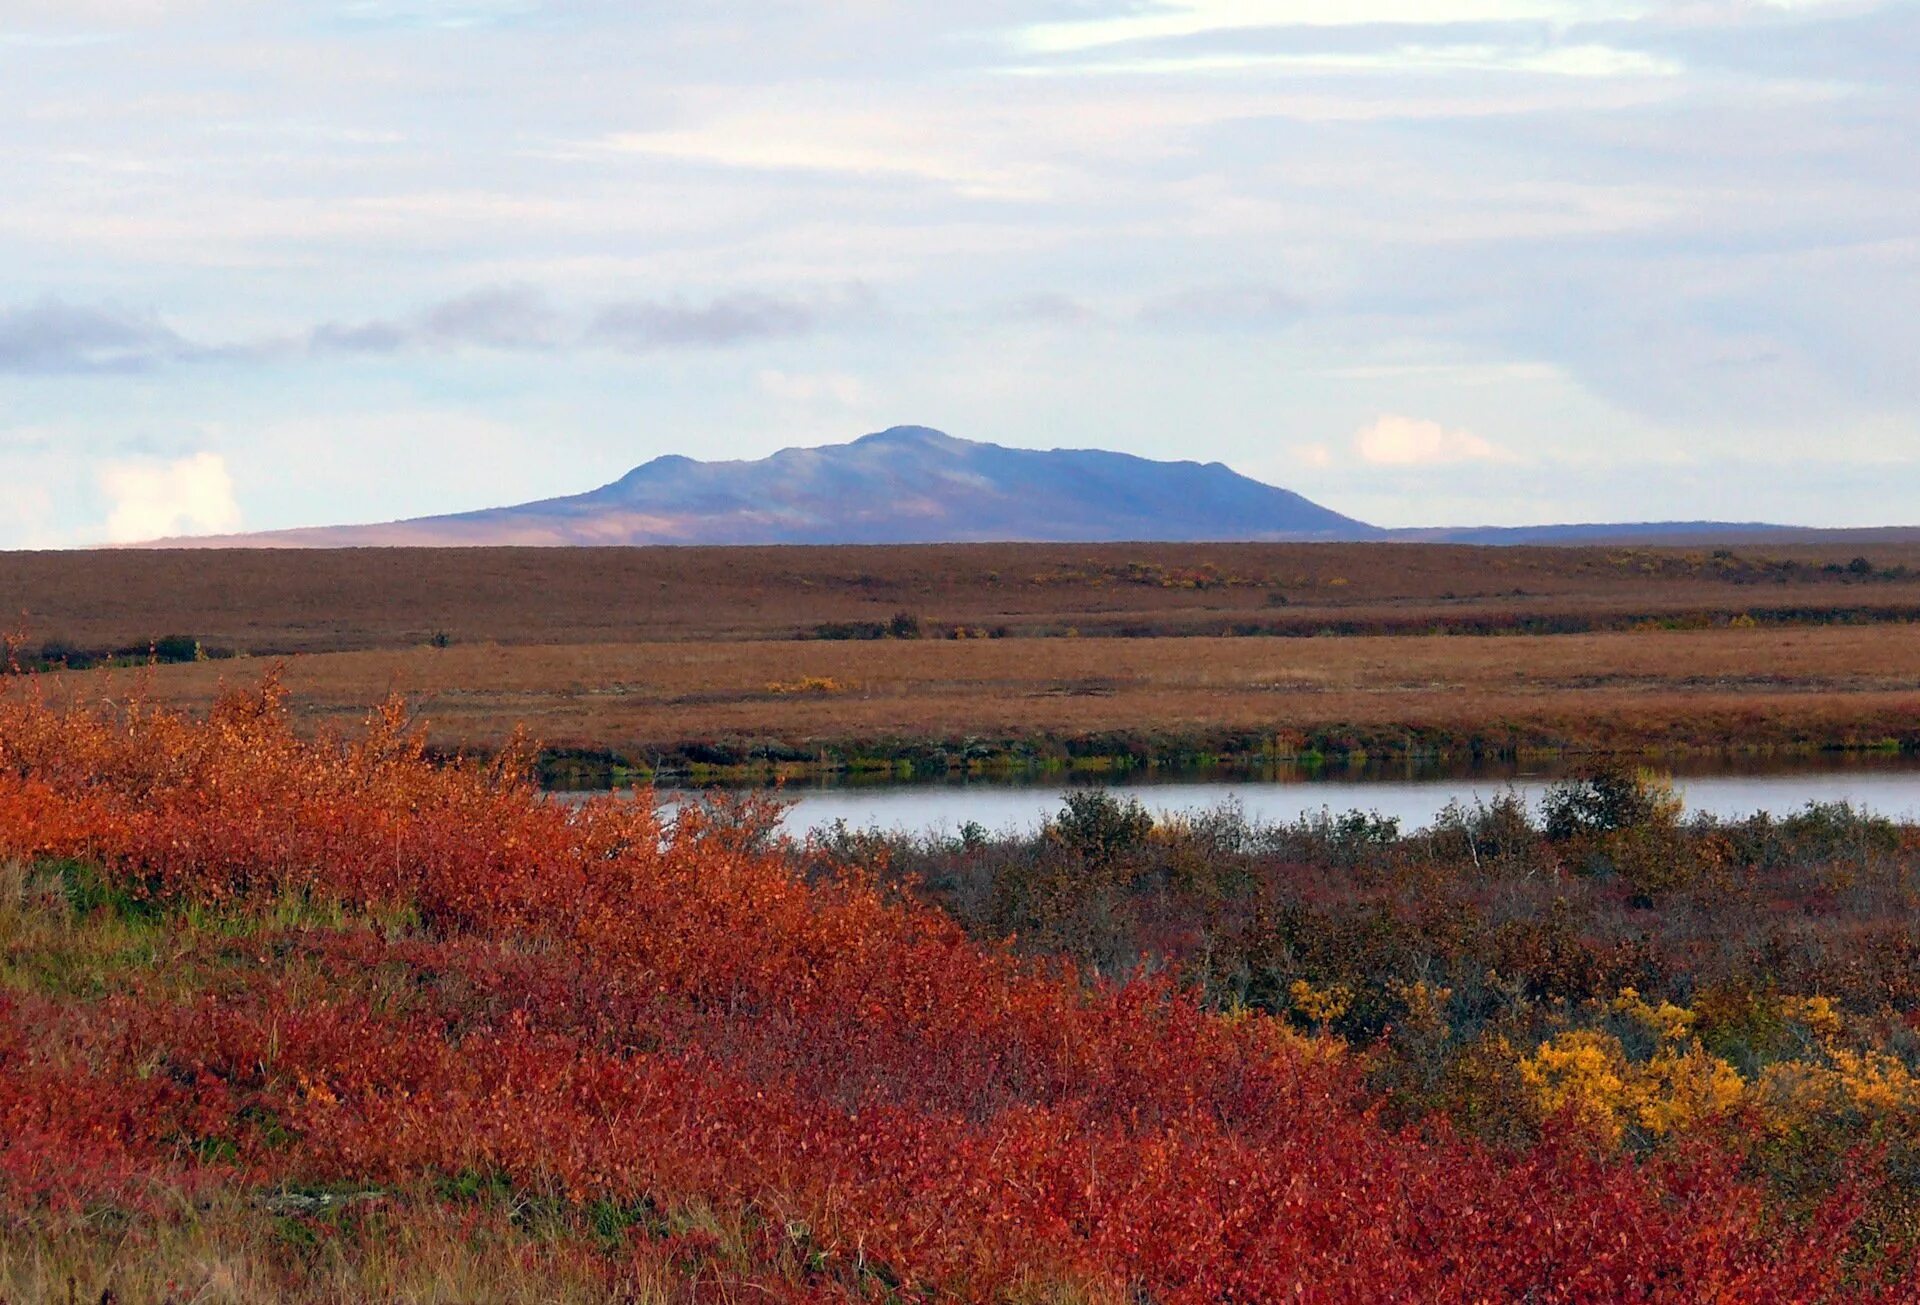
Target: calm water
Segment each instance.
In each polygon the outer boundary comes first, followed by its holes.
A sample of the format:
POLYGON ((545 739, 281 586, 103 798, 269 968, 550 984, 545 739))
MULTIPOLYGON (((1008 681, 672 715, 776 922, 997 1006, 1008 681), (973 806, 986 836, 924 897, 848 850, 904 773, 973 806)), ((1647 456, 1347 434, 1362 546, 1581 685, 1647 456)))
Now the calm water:
MULTIPOLYGON (((1134 796, 1154 812, 1192 812, 1236 800, 1250 819, 1265 823, 1287 822, 1321 810, 1365 810, 1399 818, 1405 830, 1427 825, 1450 803, 1490 799, 1511 788, 1536 804, 1545 788, 1568 774, 1567 768, 1510 766, 1446 775, 1406 771, 1256 779, 1246 778, 1163 779, 1107 784, 1121 796, 1134 796)), ((785 828, 797 835, 843 820, 853 827, 952 833, 971 820, 991 830, 1031 829, 1060 807, 1062 790, 1072 782, 1060 778, 1050 783, 982 781, 789 787, 782 795, 792 802, 785 828)), ((1844 801, 1895 818, 1920 819, 1920 761, 1911 758, 1853 756, 1782 763, 1679 767, 1673 781, 1690 810, 1735 820, 1759 812, 1788 815, 1813 802, 1844 801)))

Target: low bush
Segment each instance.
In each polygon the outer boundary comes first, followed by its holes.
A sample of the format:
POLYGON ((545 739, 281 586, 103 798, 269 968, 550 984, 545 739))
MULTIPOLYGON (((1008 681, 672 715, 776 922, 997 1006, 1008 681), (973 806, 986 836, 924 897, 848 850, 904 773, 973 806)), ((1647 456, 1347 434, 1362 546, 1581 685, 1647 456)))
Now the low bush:
MULTIPOLYGON (((866 867, 778 846, 769 802, 683 808, 669 821, 648 802, 549 803, 520 778, 525 758, 433 764, 396 703, 350 740, 300 741, 272 684, 193 722, 161 711, 56 710, 22 692, 0 696, 0 860, 49 868, 81 895, 16 892, 0 1002, 0 1273, 82 1238, 72 1263, 107 1263, 114 1294, 161 1281, 155 1261, 240 1203, 280 1220, 242 1293, 320 1296, 342 1271, 350 1297, 405 1296, 388 1255, 442 1246, 437 1228, 498 1259, 496 1283, 542 1269, 583 1298, 635 1299, 667 1279, 753 1299, 1770 1301, 1913 1300, 1910 1247, 1876 1168, 1780 1204, 1747 1154, 1765 1127, 1721 1139, 1692 1123, 1726 1114, 1683 1020, 1645 990, 1663 1042, 1607 1044, 1602 1022, 1644 1018, 1613 992, 1596 1007, 1531 1002, 1513 978, 1481 968, 1483 918, 1538 931, 1532 911, 1563 893, 1514 871, 1483 882, 1417 838, 1382 840, 1344 869, 1264 859, 1260 833, 1229 817, 1142 830, 1123 808, 1075 818, 1076 836, 1006 844, 971 835, 898 849, 845 845, 866 867), (1163 971, 1086 977, 964 933, 949 917, 908 899, 905 861, 1068 864, 1094 853, 1106 902, 1161 905, 1129 919, 1163 971), (1449 1103, 1465 1123, 1533 1103, 1525 1137, 1403 1127, 1381 1115, 1373 1048, 1408 1039, 1399 1093, 1449 1103), (1608 1119, 1654 1134, 1662 1112, 1687 1114, 1642 1160, 1613 1143, 1608 1119), (1233 994, 1272 993, 1269 1015, 1233 994)), ((1786 1110, 1898 1120, 1908 1083, 1848 1007, 1825 1075, 1767 1083, 1786 1110)), ((1598 882, 1573 881, 1563 944, 1605 958, 1616 919, 1598 882)), ((1057 876, 1035 911, 1073 910, 1074 880, 1057 876)), ((1827 1011, 1808 1004, 1782 1016, 1819 1036, 1827 1011)), ((1873 1134, 1836 1126, 1852 1164, 1873 1134)), ((1699 961, 1654 954, 1675 984, 1699 961)), ((1828 1154, 1796 1143, 1793 1164, 1828 1154)))

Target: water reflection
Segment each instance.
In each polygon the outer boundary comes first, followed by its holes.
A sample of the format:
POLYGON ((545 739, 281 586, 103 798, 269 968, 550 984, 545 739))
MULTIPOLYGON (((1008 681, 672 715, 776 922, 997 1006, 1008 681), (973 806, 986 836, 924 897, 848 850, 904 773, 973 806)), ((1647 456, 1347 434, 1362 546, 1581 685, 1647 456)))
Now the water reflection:
MULTIPOLYGON (((1578 771, 1578 764, 1499 763, 1450 768, 1404 763, 1388 766, 1283 771, 1260 777, 1176 775, 1127 778, 1105 782, 1157 812, 1192 812, 1236 800, 1251 820, 1278 824, 1320 811, 1366 810, 1397 818, 1407 830, 1430 823, 1451 802, 1470 804, 1513 788, 1535 806, 1548 786, 1578 771)), ((1813 802, 1844 802, 1898 819, 1920 819, 1920 759, 1872 754, 1839 754, 1810 758, 1691 759, 1657 767, 1672 776, 1689 810, 1734 820, 1760 812, 1788 815, 1813 802)), ((797 835, 843 820, 851 826, 922 832, 952 832, 971 821, 992 830, 1031 829, 1059 807, 1062 789, 1079 781, 1057 776, 1048 779, 939 781, 915 783, 819 782, 786 786, 782 795, 794 803, 785 816, 786 829, 797 835)))

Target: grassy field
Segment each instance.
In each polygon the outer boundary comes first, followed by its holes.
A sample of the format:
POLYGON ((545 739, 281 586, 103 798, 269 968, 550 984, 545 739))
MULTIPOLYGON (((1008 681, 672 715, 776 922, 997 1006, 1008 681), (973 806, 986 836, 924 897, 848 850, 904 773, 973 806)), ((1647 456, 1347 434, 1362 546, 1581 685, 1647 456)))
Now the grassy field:
POLYGON ((1861 544, 1747 550, 1473 548, 1427 545, 996 545, 876 548, 242 551, 0 554, 0 605, 20 615, 9 643, 19 666, 60 669, 45 691, 82 699, 147 693, 159 701, 204 708, 223 681, 250 682, 281 658, 304 727, 350 721, 391 691, 408 696, 440 750, 495 749, 523 724, 549 747, 549 774, 589 783, 650 772, 725 777, 810 769, 1101 766, 1349 755, 1912 747, 1920 741, 1920 545, 1861 544))
MULTIPOLYGON (((925 768, 1061 757, 1157 758, 1411 752, 1911 747, 1920 742, 1920 625, 1636 632, 1534 637, 1399 637, 833 641, 467 646, 294 656, 282 668, 303 727, 351 725, 387 693, 404 694, 440 749, 499 747, 523 723, 551 749, 607 754, 632 768, 913 760, 925 768)), ((255 680, 270 663, 253 659, 43 677, 43 689, 58 696, 131 696, 204 710, 223 684, 255 680)))
POLYGON ((143 648, 167 634, 192 637, 210 648, 261 654, 413 647, 430 643, 575 644, 801 638, 871 633, 904 611, 933 638, 966 632, 1013 635, 1419 633, 1437 629, 1571 631, 1651 622, 1718 624, 1744 617, 1766 624, 1881 620, 1920 617, 1920 544, 1857 543, 1706 551, 1609 548, 1483 548, 1430 545, 1153 544, 743 548, 137 551, 0 554, 0 614, 37 649, 46 643, 87 653, 143 648))

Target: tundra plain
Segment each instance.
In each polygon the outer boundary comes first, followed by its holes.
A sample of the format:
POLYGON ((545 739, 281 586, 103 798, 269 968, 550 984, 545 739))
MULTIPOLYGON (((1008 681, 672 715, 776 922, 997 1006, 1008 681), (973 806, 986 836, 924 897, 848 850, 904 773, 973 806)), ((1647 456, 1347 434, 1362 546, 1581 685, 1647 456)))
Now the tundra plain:
POLYGON ((492 751, 524 727, 556 757, 607 770, 722 773, 908 762, 920 771, 1061 759, 1128 764, 1289 756, 1914 748, 1920 737, 1920 547, 1889 544, 1860 553, 1850 544, 1748 550, 1483 548, 1427 545, 988 545, 867 548, 149 552, 0 555, 0 597, 21 626, 17 656, 104 669, 47 676, 52 693, 206 707, 225 683, 247 683, 279 665, 302 728, 351 724, 388 693, 405 696, 437 749, 492 751), (140 650, 170 635, 203 660, 152 666, 140 650))

